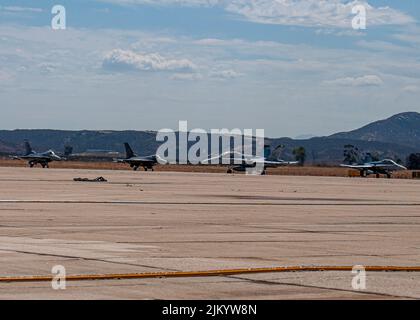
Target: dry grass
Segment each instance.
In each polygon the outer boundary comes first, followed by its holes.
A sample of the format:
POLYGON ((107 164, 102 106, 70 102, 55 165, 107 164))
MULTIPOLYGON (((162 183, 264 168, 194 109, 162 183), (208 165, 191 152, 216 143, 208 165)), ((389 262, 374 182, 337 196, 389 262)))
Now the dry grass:
MULTIPOLYGON (((60 162, 54 162, 50 163, 50 168, 84 169, 97 170, 132 170, 129 165, 121 163, 107 162, 94 162, 72 161, 64 161, 60 162)), ((221 173, 226 172, 226 168, 222 166, 204 166, 182 165, 158 165, 154 167, 155 171, 162 171, 185 172, 198 172, 221 173)), ((28 166, 26 161, 19 160, 5 159, 0 159, 0 167, 26 167, 28 166)), ((140 167, 139 171, 143 170, 140 167)), ((39 164, 37 167, 40 168, 39 164)))

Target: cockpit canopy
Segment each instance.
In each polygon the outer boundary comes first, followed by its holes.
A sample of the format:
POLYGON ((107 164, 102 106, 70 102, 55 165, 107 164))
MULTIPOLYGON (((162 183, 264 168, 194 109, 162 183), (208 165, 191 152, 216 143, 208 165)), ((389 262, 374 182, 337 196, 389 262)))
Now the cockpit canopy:
POLYGON ((396 164, 393 160, 387 159, 386 159, 381 162, 384 164, 393 165, 397 165, 396 164))

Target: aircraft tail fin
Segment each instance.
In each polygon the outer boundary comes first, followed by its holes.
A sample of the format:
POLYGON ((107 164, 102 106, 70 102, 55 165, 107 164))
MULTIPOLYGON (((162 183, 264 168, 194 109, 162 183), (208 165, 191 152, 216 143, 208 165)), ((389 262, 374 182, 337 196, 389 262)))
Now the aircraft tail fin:
POLYGON ((269 146, 268 156, 266 156, 266 159, 270 160, 274 160, 275 161, 279 160, 281 153, 283 150, 285 146, 280 144, 272 151, 271 150, 271 146, 269 146))
POLYGON ((269 145, 264 145, 264 158, 267 159, 271 156, 271 146, 269 145))
POLYGON ((133 151, 128 143, 124 143, 125 148, 126 152, 126 158, 128 159, 134 157, 135 155, 133 151))
POLYGON ((30 141, 25 140, 25 155, 28 155, 32 153, 33 151, 29 142, 30 141))
POLYGON ((67 157, 71 155, 73 151, 73 147, 69 145, 66 145, 64 149, 64 156, 67 157))

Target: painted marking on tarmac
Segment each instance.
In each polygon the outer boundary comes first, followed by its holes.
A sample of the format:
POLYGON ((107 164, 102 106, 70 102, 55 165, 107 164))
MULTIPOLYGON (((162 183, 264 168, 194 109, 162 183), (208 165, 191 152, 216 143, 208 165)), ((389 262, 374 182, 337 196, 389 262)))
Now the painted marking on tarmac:
MULTIPOLYGON (((278 273, 281 272, 317 272, 340 271, 352 271, 354 267, 352 266, 290 266, 288 267, 252 268, 242 269, 226 269, 218 270, 196 271, 155 272, 153 273, 136 273, 114 274, 96 274, 74 275, 65 276, 67 281, 109 280, 120 279, 141 279, 164 278, 183 278, 202 277, 225 276, 244 274, 278 273)), ((365 271, 374 272, 420 272, 420 266, 364 266, 365 271)), ((5 282, 13 283, 16 282, 48 282, 53 280, 55 276, 21 276, 19 277, 0 277, 0 283, 5 282)))

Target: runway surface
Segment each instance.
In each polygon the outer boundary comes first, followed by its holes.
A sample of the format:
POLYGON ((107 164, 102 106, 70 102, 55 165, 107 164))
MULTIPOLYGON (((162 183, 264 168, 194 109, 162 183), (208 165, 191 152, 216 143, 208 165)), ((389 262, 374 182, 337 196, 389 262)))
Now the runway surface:
MULTIPOLYGON (((105 170, 0 168, 0 277, 38 275, 51 275, 51 268, 56 265, 64 266, 68 275, 187 271, 321 265, 346 266, 360 265, 387 266, 420 266, 420 181, 413 180, 324 177, 256 176, 177 172, 138 172, 105 170), (95 178, 99 176, 109 179, 107 183, 73 182, 76 177, 95 178)), ((0 283, 0 299, 276 299, 373 299, 420 298, 420 272, 367 272, 366 290, 356 291, 351 287, 354 274, 348 271, 271 273, 192 278, 104 280, 67 282, 67 290, 53 290, 49 282, 19 283, 0 283)))

